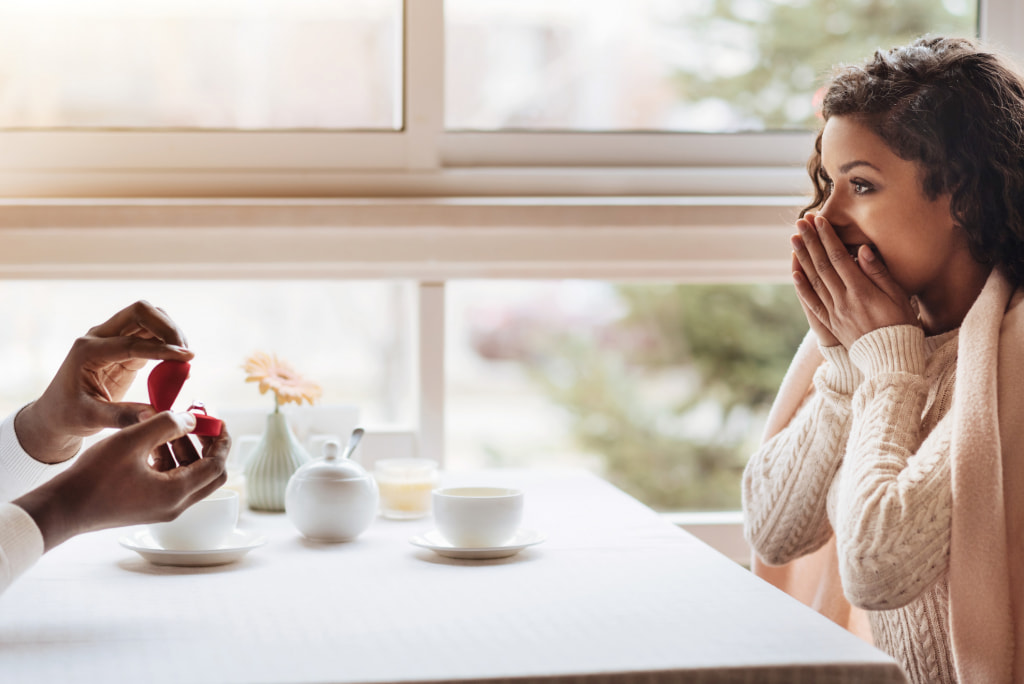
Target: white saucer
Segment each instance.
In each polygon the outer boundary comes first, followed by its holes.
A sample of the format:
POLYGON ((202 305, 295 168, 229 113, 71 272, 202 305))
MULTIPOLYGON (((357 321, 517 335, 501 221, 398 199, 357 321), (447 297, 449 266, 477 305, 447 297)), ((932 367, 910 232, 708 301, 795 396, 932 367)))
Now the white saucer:
POLYGON ((466 548, 456 547, 446 541, 436 529, 424 534, 414 536, 409 539, 410 544, 434 551, 442 556, 459 559, 495 559, 509 557, 530 546, 543 542, 545 538, 543 534, 532 530, 520 529, 507 544, 495 547, 470 547, 466 548))
POLYGON ((231 563, 239 560, 250 551, 266 543, 266 537, 235 529, 219 548, 203 550, 171 550, 160 547, 145 528, 136 530, 127 536, 119 538, 119 543, 124 547, 136 552, 149 562, 159 565, 186 566, 211 566, 231 563))

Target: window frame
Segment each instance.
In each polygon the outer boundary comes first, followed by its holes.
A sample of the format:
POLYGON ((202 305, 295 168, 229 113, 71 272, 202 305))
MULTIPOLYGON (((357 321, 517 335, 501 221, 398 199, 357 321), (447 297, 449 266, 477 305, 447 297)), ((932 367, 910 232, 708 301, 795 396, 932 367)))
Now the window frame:
MULTIPOLYGON (((403 128, 398 131, 308 131, 0 130, 0 197, 167 197, 344 196, 575 195, 677 195, 800 194, 806 189, 800 178, 810 133, 790 132, 723 134, 658 133, 464 132, 444 130, 444 0, 405 0, 403 27, 403 128)), ((979 33, 987 41, 1024 61, 1024 11, 1015 0, 979 0, 979 33)))

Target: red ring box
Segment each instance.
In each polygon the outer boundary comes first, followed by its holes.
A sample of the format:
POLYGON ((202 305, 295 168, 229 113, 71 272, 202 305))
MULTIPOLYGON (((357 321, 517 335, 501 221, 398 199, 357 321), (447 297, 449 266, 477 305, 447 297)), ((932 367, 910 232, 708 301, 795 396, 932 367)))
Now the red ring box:
MULTIPOLYGON (((186 362, 170 361, 164 361, 153 368, 148 379, 148 388, 151 405, 159 411, 170 410, 190 372, 190 364, 186 362)), ((187 409, 196 419, 196 426, 191 432, 199 436, 220 436, 224 423, 219 419, 206 415, 206 411, 201 404, 194 404, 187 409)))

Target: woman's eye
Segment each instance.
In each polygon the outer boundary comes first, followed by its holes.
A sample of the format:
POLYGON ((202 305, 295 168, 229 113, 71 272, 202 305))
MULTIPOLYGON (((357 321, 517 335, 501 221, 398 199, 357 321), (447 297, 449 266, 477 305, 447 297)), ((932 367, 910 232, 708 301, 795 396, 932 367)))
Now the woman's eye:
POLYGON ((853 188, 854 194, 859 195, 867 194, 873 190, 873 186, 871 184, 859 179, 854 179, 850 181, 853 188))

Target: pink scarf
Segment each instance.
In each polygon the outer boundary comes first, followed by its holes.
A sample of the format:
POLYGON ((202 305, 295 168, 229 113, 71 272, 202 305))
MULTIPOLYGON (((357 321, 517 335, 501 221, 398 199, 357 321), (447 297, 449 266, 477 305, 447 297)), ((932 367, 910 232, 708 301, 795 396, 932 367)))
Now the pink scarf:
MULTIPOLYGON (((949 601, 951 638, 957 677, 962 684, 1024 682, 1024 414, 1024 306, 1020 306, 1024 291, 1015 292, 1003 275, 995 269, 964 320, 959 333, 957 370, 951 418, 954 422, 950 457, 952 474, 952 522, 949 571, 949 601)), ((869 641, 871 637, 864 612, 849 605, 841 590, 834 538, 820 550, 779 568, 766 565, 758 557, 753 559, 754 572, 869 641)), ((765 436, 766 440, 786 426, 810 390, 813 373, 823 361, 812 333, 808 335, 795 355, 769 415, 765 436)))

